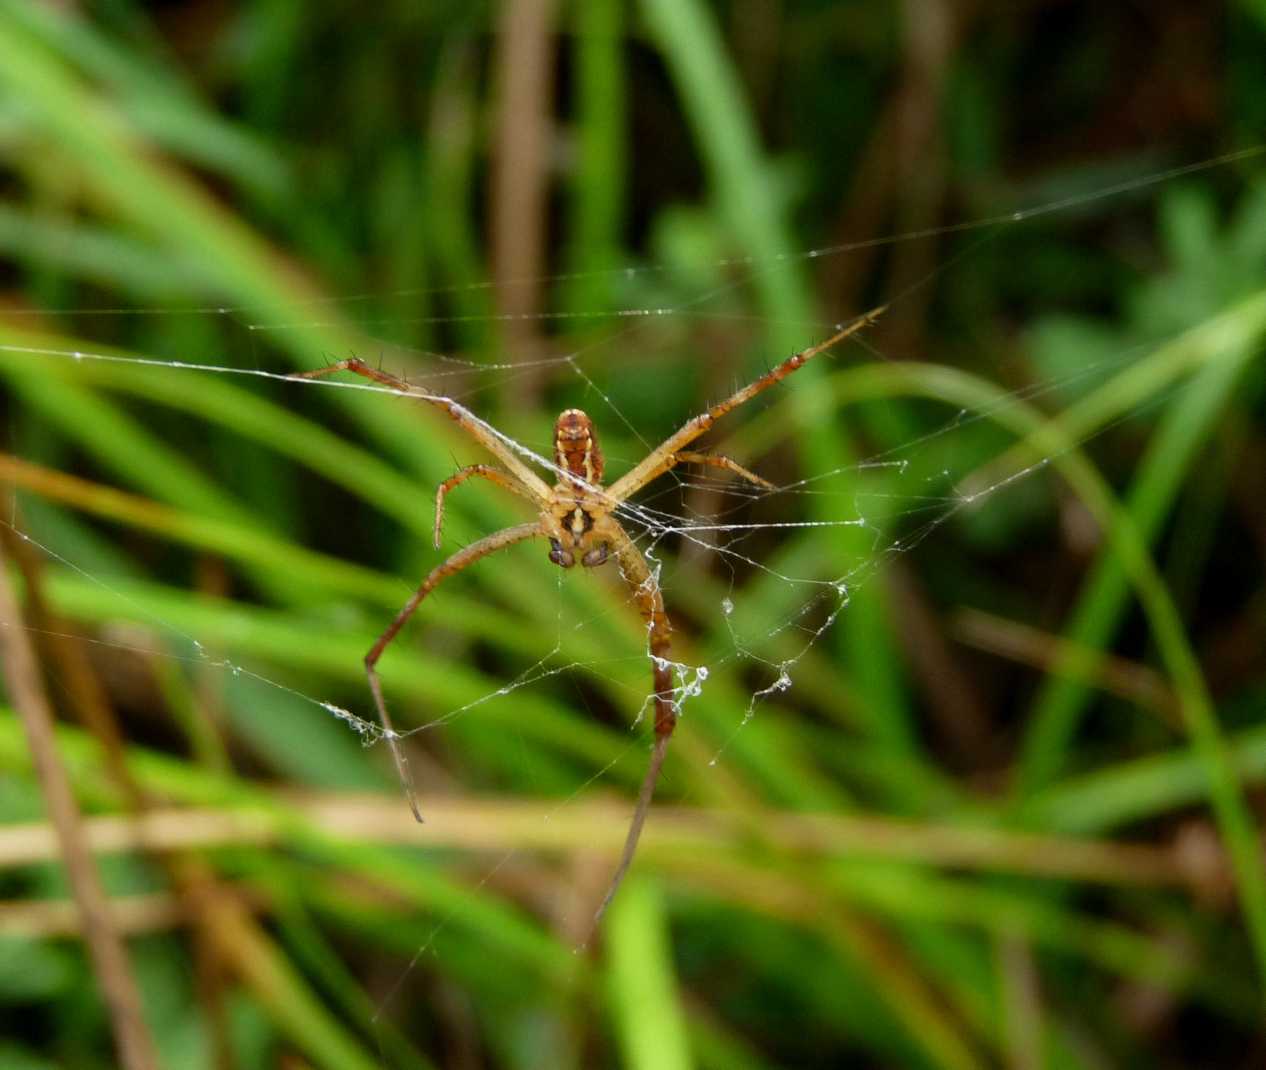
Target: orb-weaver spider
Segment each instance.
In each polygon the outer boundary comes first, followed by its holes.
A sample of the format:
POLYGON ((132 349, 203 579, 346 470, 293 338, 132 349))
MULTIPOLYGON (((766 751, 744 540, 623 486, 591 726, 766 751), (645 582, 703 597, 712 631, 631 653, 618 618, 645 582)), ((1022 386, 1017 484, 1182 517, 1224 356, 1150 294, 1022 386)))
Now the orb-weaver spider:
POLYGON ((405 793, 416 819, 422 822, 410 771, 384 700, 375 664, 425 597, 445 579, 502 548, 539 536, 550 541, 549 559, 561 567, 598 567, 613 556, 648 628, 648 652, 652 661, 655 740, 621 856, 597 915, 602 916, 631 864, 677 718, 668 654, 671 630, 658 582, 647 561, 614 514, 617 508, 641 488, 683 462, 718 467, 765 488, 773 485, 728 458, 684 450, 720 418, 787 377, 817 355, 874 322, 884 310, 881 306, 843 327, 826 340, 792 355, 773 369, 691 419, 610 486, 603 487, 604 463, 592 420, 580 409, 568 409, 559 416, 554 429, 554 468, 559 480, 552 488, 531 469, 510 441, 454 400, 420 392, 404 380, 370 367, 356 357, 294 377, 312 379, 343 371, 352 372, 439 407, 503 465, 503 469, 481 464, 466 466, 439 485, 436 495, 434 542, 439 549, 445 495, 466 480, 479 476, 531 502, 540 511, 537 520, 498 531, 464 547, 431 571, 363 660, 372 694, 405 793))

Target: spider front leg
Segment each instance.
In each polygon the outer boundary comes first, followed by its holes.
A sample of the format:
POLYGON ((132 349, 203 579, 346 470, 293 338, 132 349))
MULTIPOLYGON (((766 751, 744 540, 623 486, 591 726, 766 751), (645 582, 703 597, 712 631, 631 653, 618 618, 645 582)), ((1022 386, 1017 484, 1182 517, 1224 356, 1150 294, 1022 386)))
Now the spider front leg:
POLYGON ((551 489, 520 457, 510 441, 453 399, 418 390, 405 380, 369 366, 362 360, 354 357, 339 361, 326 367, 292 375, 287 378, 299 380, 312 380, 321 379, 339 372, 350 372, 388 387, 399 394, 411 397, 442 410, 460 427, 499 460, 521 486, 521 491, 541 508, 550 500, 551 489))
POLYGON ((794 354, 757 379, 688 421, 630 470, 606 488, 608 498, 621 503, 647 484, 673 467, 681 456, 683 448, 704 434, 723 416, 780 382, 823 352, 873 323, 885 310, 886 306, 880 306, 838 330, 826 340, 794 354))
POLYGON ((604 539, 615 557, 622 576, 630 588, 648 630, 648 649, 653 662, 653 677, 655 712, 655 740, 647 770, 640 788, 633 815, 618 865, 595 917, 595 923, 600 919, 616 894, 633 860, 666 755, 667 745, 677 723, 677 710, 673 703, 673 688, 668 657, 670 646, 671 628, 657 580, 645 558, 620 524, 608 515, 595 525, 595 534, 604 539))
POLYGON ((502 548, 543 534, 541 523, 535 522, 505 529, 483 538, 456 552, 430 573, 402 608, 386 631, 380 636, 363 660, 377 711, 399 775, 402 786, 416 821, 422 821, 410 770, 386 706, 376 668, 379 658, 426 596, 446 578, 502 548))
POLYGON ((412 393, 413 387, 404 379, 371 367, 359 358, 351 357, 320 368, 304 372, 291 373, 288 378, 304 380, 320 379, 341 371, 347 371, 357 374, 403 393, 412 393))

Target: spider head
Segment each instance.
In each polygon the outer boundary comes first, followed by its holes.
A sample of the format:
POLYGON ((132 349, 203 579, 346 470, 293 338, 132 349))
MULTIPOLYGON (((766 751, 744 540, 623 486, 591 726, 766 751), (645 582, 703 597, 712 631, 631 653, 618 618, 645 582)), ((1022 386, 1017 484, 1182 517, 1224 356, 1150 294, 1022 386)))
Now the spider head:
POLYGON ((604 463, 592 421, 588 415, 579 409, 569 409, 562 412, 556 422, 554 434, 555 454, 555 464, 560 470, 592 486, 600 485, 602 479, 604 463))

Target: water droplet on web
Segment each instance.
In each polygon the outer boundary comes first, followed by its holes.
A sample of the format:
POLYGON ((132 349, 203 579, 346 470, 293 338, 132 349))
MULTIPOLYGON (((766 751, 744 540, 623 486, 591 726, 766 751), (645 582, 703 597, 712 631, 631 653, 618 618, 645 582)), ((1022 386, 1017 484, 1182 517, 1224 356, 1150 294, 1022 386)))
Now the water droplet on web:
POLYGON ((734 604, 730 598, 727 597, 722 599, 721 606, 723 613, 728 616, 732 614, 734 610, 734 604))

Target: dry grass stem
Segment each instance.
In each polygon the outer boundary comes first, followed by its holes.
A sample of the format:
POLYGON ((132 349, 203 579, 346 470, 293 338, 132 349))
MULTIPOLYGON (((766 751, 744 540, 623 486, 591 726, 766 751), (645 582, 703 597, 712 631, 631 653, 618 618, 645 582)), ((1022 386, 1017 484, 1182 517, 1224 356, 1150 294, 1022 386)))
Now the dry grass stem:
POLYGON ((1063 638, 1030 626, 974 609, 965 609, 955 614, 951 622, 952 635, 962 643, 1047 673, 1060 670, 1159 715, 1169 724, 1178 727, 1178 708, 1172 691, 1161 676, 1149 667, 1092 649, 1081 647, 1063 638))
POLYGON ((56 748, 52 718, 35 657, 9 577, 7 558, 0 548, 0 641, 7 690, 22 722, 56 838, 57 854, 65 865, 101 989, 109 1011, 120 1064, 128 1070, 157 1070, 156 1050, 141 1010, 140 996, 84 831, 67 773, 56 748))
MULTIPOLYGON (((761 823, 766 842, 785 850, 822 856, 861 855, 929 865, 1009 872, 1033 876, 1132 886, 1189 886, 1195 881, 1184 852, 1175 847, 1016 833, 992 828, 928 824, 891 818, 767 813, 761 823)), ((354 842, 388 843, 492 852, 514 850, 614 855, 622 844, 624 808, 614 803, 573 804, 561 811, 547 803, 503 802, 445 798, 424 799, 429 820, 419 826, 393 797, 341 795, 298 799, 308 830, 354 842)), ((137 817, 94 816, 84 823, 87 843, 93 851, 104 853, 192 850, 229 846, 268 846, 310 833, 296 824, 294 814, 265 808, 236 810, 167 808, 152 810, 137 817)), ((729 852, 750 839, 750 828, 728 812, 663 808, 643 835, 647 857, 729 852)), ((57 857, 57 835, 46 823, 0 827, 0 866, 28 864, 57 857)))

